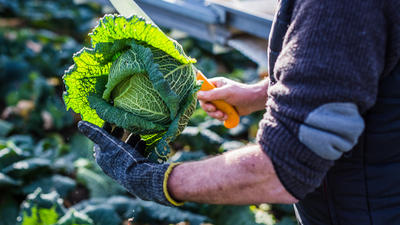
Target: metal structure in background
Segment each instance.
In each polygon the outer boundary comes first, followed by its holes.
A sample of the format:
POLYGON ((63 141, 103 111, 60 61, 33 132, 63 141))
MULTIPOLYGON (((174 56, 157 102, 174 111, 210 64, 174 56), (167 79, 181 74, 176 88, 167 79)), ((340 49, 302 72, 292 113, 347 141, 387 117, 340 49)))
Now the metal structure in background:
MULTIPOLYGON (((135 2, 160 26, 176 29, 183 31, 194 37, 234 48, 238 50, 258 64, 262 70, 266 70, 267 66, 267 57, 266 53, 267 43, 267 39, 272 23, 273 15, 276 4, 276 0, 136 0, 135 2)), ((97 0, 104 3, 105 1, 97 0)))

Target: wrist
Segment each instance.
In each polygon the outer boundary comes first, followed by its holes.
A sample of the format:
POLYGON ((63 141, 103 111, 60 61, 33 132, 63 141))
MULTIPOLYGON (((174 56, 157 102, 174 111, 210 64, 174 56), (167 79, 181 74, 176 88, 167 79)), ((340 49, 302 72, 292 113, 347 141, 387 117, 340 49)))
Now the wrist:
POLYGON ((168 168, 165 173, 164 177, 163 186, 163 190, 165 198, 173 205, 176 206, 182 206, 184 203, 184 201, 181 201, 175 197, 173 190, 175 189, 171 188, 170 181, 172 176, 172 172, 174 169, 176 167, 182 163, 172 163, 168 168))
POLYGON ((251 91, 250 98, 253 100, 250 102, 254 103, 250 106, 252 107, 252 112, 258 111, 260 110, 264 110, 268 95, 267 94, 269 82, 269 79, 267 78, 255 84, 250 85, 250 93, 251 91))
POLYGON ((171 197, 177 201, 182 202, 186 200, 191 200, 187 189, 187 179, 185 182, 185 178, 189 178, 187 173, 188 169, 188 165, 192 163, 190 163, 186 162, 175 166, 169 175, 169 180, 168 178, 167 185, 168 191, 171 197))

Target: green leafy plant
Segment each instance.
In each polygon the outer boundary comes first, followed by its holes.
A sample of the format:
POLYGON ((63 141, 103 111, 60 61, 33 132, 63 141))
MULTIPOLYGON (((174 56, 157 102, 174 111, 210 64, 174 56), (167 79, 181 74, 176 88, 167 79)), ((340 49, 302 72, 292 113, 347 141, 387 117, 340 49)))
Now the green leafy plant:
MULTIPOLYGON (((265 210, 260 207, 211 205, 187 203, 182 208, 170 208, 132 198, 96 166, 92 157, 93 143, 84 136, 78 133, 71 113, 66 111, 60 95, 62 91, 59 77, 72 63, 71 55, 82 47, 80 43, 86 42, 87 32, 94 27, 97 18, 104 10, 95 1, 51 0, 0 0, 1 25, 0 30, 0 87, 0 170, 0 224, 9 225, 22 224, 89 225, 117 225, 127 224, 128 218, 134 218, 134 224, 166 225, 186 221, 192 225, 209 224, 219 225, 230 224, 268 224, 271 213, 275 219, 273 225, 292 225, 296 224, 292 205, 271 205, 271 209, 265 210)), ((170 146, 177 152, 170 160, 177 161, 195 160, 223 151, 236 148, 255 137, 258 121, 263 114, 256 114, 250 117, 242 117, 238 128, 228 130, 218 121, 209 117, 202 109, 198 109, 191 117, 190 127, 170 146)), ((250 67, 248 60, 238 52, 214 53, 212 43, 176 35, 171 31, 170 35, 179 40, 188 55, 199 59, 195 66, 211 77, 220 75, 251 82, 259 77, 250 67)), ((138 41, 130 34, 121 38, 107 39, 107 43, 131 39, 146 48, 150 48, 148 42, 138 41)))
POLYGON ((31 215, 29 215, 25 212, 24 211, 22 225, 50 225, 55 223, 58 219, 58 215, 54 208, 46 209, 47 208, 42 208, 38 209, 38 207, 34 206, 31 211, 31 215))
POLYGON ((135 16, 129 18, 113 15, 106 15, 100 21, 98 26, 89 34, 92 42, 92 48, 84 48, 73 56, 75 64, 63 76, 66 87, 64 97, 66 106, 81 114, 82 119, 102 127, 105 121, 139 135, 145 140, 148 147, 147 156, 152 160, 165 159, 169 152, 168 143, 172 141, 185 127, 196 106, 196 93, 199 87, 196 82, 196 69, 193 65, 196 61, 185 54, 182 48, 178 43, 167 36, 155 25, 135 16))
POLYGON ((85 214, 75 211, 77 210, 71 209, 61 218, 60 218, 56 225, 92 225, 93 223, 92 219, 85 214))
POLYGON ((59 196, 56 192, 51 192, 46 194, 42 192, 43 191, 39 188, 32 193, 28 195, 26 200, 21 204, 21 208, 20 215, 18 218, 18 224, 25 225, 50 225, 54 224, 58 221, 59 217, 65 213, 65 209, 59 196))

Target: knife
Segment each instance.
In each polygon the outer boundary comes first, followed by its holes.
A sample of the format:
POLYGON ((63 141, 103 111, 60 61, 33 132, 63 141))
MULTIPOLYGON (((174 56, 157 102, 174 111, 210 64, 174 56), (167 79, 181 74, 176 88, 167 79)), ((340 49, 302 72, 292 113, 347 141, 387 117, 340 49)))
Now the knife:
MULTIPOLYGON (((109 0, 116 10, 123 16, 128 18, 134 15, 142 17, 147 21, 158 27, 150 17, 136 4, 134 0, 109 0)), ((217 109, 227 114, 228 119, 224 121, 224 126, 228 128, 233 128, 237 126, 240 122, 240 118, 236 109, 231 105, 222 100, 211 101, 211 103, 215 105, 217 109)), ((196 79, 204 81, 200 90, 207 91, 216 88, 200 71, 197 71, 196 79)))
POLYGON ((136 4, 134 0, 110 0, 111 3, 118 12, 121 15, 127 18, 132 16, 134 15, 142 17, 148 22, 150 22, 156 26, 157 26, 149 16, 136 4))

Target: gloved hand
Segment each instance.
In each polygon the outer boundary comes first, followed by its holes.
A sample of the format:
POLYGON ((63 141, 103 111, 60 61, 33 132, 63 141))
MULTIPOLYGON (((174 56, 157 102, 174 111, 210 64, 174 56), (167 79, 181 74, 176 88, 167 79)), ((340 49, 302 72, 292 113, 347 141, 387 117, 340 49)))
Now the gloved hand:
POLYGON ((145 149, 145 144, 138 136, 132 135, 127 139, 126 143, 120 140, 123 133, 122 130, 115 129, 110 135, 111 127, 103 129, 86 121, 79 121, 78 128, 81 132, 95 143, 95 160, 105 173, 124 187, 132 194, 144 200, 154 201, 161 204, 171 206, 179 206, 183 204, 172 199, 168 192, 167 187, 168 176, 176 164, 162 164, 152 163, 140 154, 145 149))

